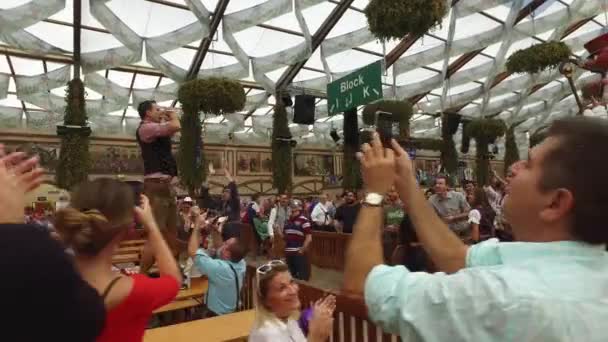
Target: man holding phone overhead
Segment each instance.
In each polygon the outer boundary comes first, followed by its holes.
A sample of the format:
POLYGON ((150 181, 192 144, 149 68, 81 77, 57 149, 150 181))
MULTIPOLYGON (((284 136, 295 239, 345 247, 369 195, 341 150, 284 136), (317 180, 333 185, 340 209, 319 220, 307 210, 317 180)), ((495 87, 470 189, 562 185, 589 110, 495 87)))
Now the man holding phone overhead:
MULTIPOLYGON (((156 221, 167 243, 177 257, 177 210, 175 198, 175 192, 171 185, 172 181, 177 175, 177 164, 172 154, 171 143, 171 137, 182 128, 176 111, 160 107, 152 100, 146 100, 139 104, 138 111, 142 121, 136 132, 136 138, 141 150, 144 166, 144 184, 143 191, 150 201, 156 221)), ((143 274, 151 267, 154 262, 153 254, 148 243, 143 249, 140 269, 143 274)))

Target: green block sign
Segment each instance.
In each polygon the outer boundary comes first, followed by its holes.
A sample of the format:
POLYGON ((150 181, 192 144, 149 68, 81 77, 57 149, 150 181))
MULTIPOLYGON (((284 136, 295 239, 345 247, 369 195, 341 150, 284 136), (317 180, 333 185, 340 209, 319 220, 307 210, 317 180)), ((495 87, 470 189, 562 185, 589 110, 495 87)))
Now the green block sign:
POLYGON ((382 84, 381 80, 382 70, 382 61, 380 60, 364 67, 359 70, 352 73, 327 85, 328 105, 329 115, 333 115, 364 105, 382 98, 382 84))

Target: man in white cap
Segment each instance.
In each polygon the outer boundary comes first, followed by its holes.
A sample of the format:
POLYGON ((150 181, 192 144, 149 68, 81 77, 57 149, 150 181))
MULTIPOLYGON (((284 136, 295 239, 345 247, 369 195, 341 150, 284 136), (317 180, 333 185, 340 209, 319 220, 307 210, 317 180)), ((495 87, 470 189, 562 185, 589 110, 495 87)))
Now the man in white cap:
POLYGON ((284 229, 285 249, 285 254, 288 267, 291 274, 294 278, 302 280, 308 280, 310 276, 308 261, 305 253, 310 247, 312 240, 312 229, 310 221, 302 215, 303 203, 299 200, 292 200, 290 203, 290 217, 285 223, 284 229))

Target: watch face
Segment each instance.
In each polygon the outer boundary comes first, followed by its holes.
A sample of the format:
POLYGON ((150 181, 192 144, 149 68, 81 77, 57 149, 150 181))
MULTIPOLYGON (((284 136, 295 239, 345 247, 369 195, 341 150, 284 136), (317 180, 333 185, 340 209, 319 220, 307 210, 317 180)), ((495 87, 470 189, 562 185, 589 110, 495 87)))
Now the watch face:
POLYGON ((384 196, 374 193, 368 193, 364 201, 372 205, 379 205, 382 203, 383 197, 384 196))

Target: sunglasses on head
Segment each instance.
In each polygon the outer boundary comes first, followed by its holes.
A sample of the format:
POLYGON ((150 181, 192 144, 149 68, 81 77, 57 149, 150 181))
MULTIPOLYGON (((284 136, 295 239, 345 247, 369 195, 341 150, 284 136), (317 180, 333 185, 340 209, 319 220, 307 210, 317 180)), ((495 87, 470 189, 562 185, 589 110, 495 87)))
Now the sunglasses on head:
POLYGON ((281 260, 272 260, 267 263, 260 266, 256 269, 256 290, 257 294, 261 297, 262 296, 260 288, 260 276, 266 275, 268 273, 272 271, 274 267, 281 265, 285 265, 285 263, 281 260))
POLYGON ((262 265, 257 268, 256 273, 260 275, 264 275, 271 271, 276 266, 281 265, 285 265, 285 263, 281 260, 272 260, 267 263, 262 265))

